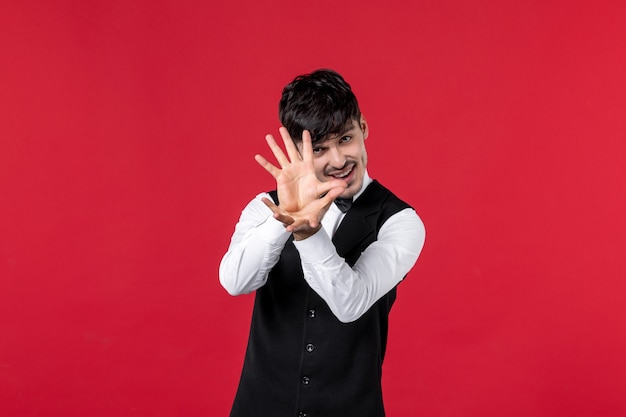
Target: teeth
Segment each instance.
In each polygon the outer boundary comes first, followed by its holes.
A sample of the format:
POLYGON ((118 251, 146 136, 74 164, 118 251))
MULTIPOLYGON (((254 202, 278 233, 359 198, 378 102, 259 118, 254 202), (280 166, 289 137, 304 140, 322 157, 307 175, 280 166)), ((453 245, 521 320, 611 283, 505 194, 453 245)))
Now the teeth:
POLYGON ((332 175, 338 178, 343 178, 349 175, 351 172, 353 168, 353 166, 351 166, 348 170, 343 173, 332 175))

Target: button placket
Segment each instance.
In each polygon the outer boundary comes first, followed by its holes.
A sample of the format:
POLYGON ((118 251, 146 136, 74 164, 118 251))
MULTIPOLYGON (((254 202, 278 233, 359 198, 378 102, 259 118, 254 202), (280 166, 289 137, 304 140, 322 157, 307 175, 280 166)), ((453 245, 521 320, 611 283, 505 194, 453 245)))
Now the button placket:
MULTIPOLYGON (((312 330, 308 327, 311 326, 316 327, 315 324, 317 313, 315 307, 306 309, 306 320, 309 321, 309 325, 305 325, 305 337, 312 330)), ((305 392, 310 390, 309 386, 311 385, 311 377, 306 374, 308 366, 303 366, 301 369, 301 377, 300 379, 301 387, 305 392)), ((313 359, 312 354, 315 349, 315 344, 305 340, 303 355, 311 357, 307 361, 305 358, 305 363, 313 359)), ((312 415, 307 411, 302 410, 298 412, 298 417, 309 417, 312 415)))

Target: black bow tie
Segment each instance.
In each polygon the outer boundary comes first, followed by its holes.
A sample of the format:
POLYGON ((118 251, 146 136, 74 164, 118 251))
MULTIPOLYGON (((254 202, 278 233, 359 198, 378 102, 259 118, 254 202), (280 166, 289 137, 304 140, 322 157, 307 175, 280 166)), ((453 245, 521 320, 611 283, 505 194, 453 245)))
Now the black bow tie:
POLYGON ((337 198, 333 201, 341 211, 342 213, 346 213, 350 208, 353 202, 352 198, 337 198))

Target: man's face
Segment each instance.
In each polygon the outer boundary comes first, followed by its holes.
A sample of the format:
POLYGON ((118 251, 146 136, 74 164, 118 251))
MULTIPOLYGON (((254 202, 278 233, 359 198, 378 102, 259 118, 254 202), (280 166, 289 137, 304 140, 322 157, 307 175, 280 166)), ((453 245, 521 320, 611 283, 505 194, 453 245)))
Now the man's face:
POLYGON ((313 162, 317 178, 324 182, 336 179, 344 180, 347 184, 347 189, 338 197, 343 198, 351 198, 361 189, 367 164, 367 155, 364 141, 368 134, 368 128, 365 120, 362 116, 359 122, 352 120, 352 126, 348 125, 344 131, 337 134, 331 134, 323 141, 313 145, 313 162))

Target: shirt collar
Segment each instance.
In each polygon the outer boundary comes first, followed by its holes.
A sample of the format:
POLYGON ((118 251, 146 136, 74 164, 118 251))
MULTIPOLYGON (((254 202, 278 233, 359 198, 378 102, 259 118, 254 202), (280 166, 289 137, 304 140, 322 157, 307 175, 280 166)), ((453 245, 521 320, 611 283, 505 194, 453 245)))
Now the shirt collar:
POLYGON ((354 195, 353 200, 354 201, 363 193, 369 184, 373 181, 366 170, 365 170, 363 179, 363 183, 361 189, 354 195))

